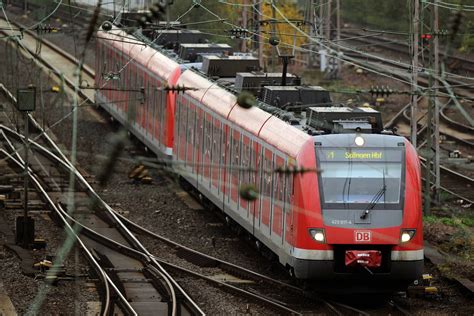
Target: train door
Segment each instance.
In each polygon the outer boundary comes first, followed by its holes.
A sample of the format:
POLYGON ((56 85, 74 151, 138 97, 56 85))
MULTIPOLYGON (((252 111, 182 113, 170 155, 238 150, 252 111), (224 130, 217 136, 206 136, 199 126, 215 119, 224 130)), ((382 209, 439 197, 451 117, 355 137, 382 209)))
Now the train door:
POLYGON ((144 135, 148 135, 148 122, 149 118, 148 118, 150 103, 150 94, 149 94, 152 77, 149 75, 148 71, 143 71, 144 77, 143 86, 139 87, 142 92, 142 105, 143 103, 142 110, 142 119, 141 124, 143 129, 144 135))
POLYGON ((212 148, 213 126, 213 122, 211 114, 205 112, 204 119, 205 117, 204 123, 203 148, 202 171, 202 176, 208 189, 210 189, 211 167, 211 152, 212 148))
POLYGON ((231 162, 231 150, 232 130, 228 124, 224 124, 224 131, 223 138, 224 147, 222 160, 224 165, 221 169, 221 177, 222 191, 224 195, 224 204, 230 204, 230 183, 231 173, 230 175, 231 170, 230 166, 231 162))
MULTIPOLYGON (((273 180, 273 200, 272 198, 273 211, 271 214, 271 225, 272 239, 276 241, 278 240, 273 235, 280 237, 280 242, 283 235, 282 227, 283 227, 284 196, 284 182, 285 178, 283 174, 279 172, 280 173, 274 173, 273 180)), ((285 164, 283 157, 275 154, 275 165, 274 169, 283 169, 285 164)))
MULTIPOLYGON (((109 76, 109 80, 107 82, 107 94, 108 94, 107 98, 109 101, 111 109, 115 109, 114 90, 113 91, 114 85, 114 80, 113 76, 109 76)), ((115 55, 115 51, 112 47, 110 50, 110 72, 114 71, 115 55)))
MULTIPOLYGON (((117 110, 118 104, 117 106, 118 96, 118 92, 119 94, 118 87, 118 80, 116 76, 113 76, 113 79, 111 80, 112 96, 114 110, 117 110)), ((114 65, 113 71, 116 72, 118 61, 119 56, 119 52, 118 51, 114 49, 113 56, 113 67, 114 65)))
MULTIPOLYGON (((130 95, 132 96, 129 100, 128 106, 127 117, 127 121, 129 122, 130 126, 134 126, 135 120, 134 122, 136 115, 135 113, 136 109, 136 93, 132 91, 131 91, 130 95)), ((131 64, 130 73, 130 89, 135 89, 137 82, 136 68, 134 64, 131 64)))
POLYGON ((272 198, 273 170, 273 154, 271 150, 267 148, 264 148, 263 153, 263 161, 262 168, 263 170, 262 175, 262 179, 261 204, 261 223, 266 227, 260 229, 270 232, 270 215, 272 211, 272 198))
MULTIPOLYGON (((297 210, 294 204, 294 174, 289 174, 285 175, 285 201, 284 206, 285 214, 284 227, 283 229, 285 236, 284 240, 292 247, 294 246, 294 223, 299 210, 297 210)), ((290 157, 287 163, 287 167, 290 168, 294 167, 294 161, 290 157)))
POLYGON ((185 102, 185 98, 179 95, 176 100, 175 119, 175 126, 174 124, 175 131, 174 136, 175 134, 174 140, 173 151, 176 158, 180 161, 185 161, 185 149, 186 133, 187 107, 182 103, 185 102))
MULTIPOLYGON (((250 138, 246 135, 242 135, 241 163, 240 166, 240 178, 239 185, 250 185, 250 172, 249 172, 251 156, 251 143, 250 138)), ((239 197, 239 206, 241 214, 244 218, 250 219, 249 208, 249 202, 243 198, 239 197)))
MULTIPOLYGON (((118 103, 119 99, 118 97, 119 93, 118 86, 118 78, 114 75, 111 81, 112 86, 112 94, 113 106, 115 110, 118 110, 118 103)), ((113 52, 113 71, 116 72, 118 67, 119 57, 120 56, 118 51, 114 49, 113 52)))
MULTIPOLYGON (((119 101, 118 99, 117 106, 117 112, 118 112, 120 116, 122 116, 123 110, 124 100, 128 99, 127 98, 126 91, 127 87, 125 83, 125 73, 123 70, 119 73, 118 78, 118 84, 120 92, 119 101)), ((120 51, 119 62, 119 70, 122 69, 122 65, 124 65, 125 57, 123 50, 120 51)))
POLYGON ((255 200, 254 205, 254 231, 260 229, 261 221, 261 202, 263 190, 262 186, 263 180, 263 165, 262 160, 263 154, 262 149, 263 151, 263 147, 260 143, 256 142, 254 144, 255 152, 255 156, 253 160, 255 161, 255 170, 254 182, 256 186, 258 194, 258 199, 255 200))
MULTIPOLYGON (((250 142, 250 162, 249 169, 250 167, 249 176, 249 184, 254 185, 259 193, 259 183, 257 183, 258 169, 258 162, 257 164, 258 156, 258 143, 253 138, 250 142)), ((258 208, 258 199, 254 200, 256 201, 249 202, 249 212, 251 217, 250 221, 252 224, 253 230, 255 230, 255 223, 258 222, 258 214, 257 216, 258 208)))
POLYGON ((239 205, 238 207, 239 195, 239 187, 240 181, 239 177, 240 173, 239 170, 240 166, 241 148, 241 136, 240 132, 236 129, 232 130, 232 135, 231 162, 230 160, 231 165, 230 176, 231 174, 230 186, 230 190, 231 202, 236 208, 238 211, 239 205))
POLYGON ((200 164, 202 160, 203 144, 204 117, 203 109, 197 106, 196 109, 196 118, 195 131, 196 135, 194 147, 194 158, 193 162, 194 166, 194 172, 198 183, 201 178, 202 180, 202 172, 200 164))
POLYGON ((147 123, 147 132, 148 138, 154 141, 154 113, 156 104, 155 101, 154 92, 156 89, 156 79, 154 76, 150 75, 147 87, 147 102, 148 106, 147 123))
POLYGON ((196 108, 192 101, 189 104, 187 118, 187 122, 186 127, 187 131, 186 136, 186 167, 189 172, 193 172, 194 170, 193 159, 194 161, 194 153, 193 149, 194 149, 195 138, 196 108))
POLYGON ((211 171, 211 189, 215 192, 217 196, 221 196, 220 195, 222 191, 220 185, 220 181, 221 165, 222 163, 221 158, 224 156, 221 154, 222 134, 222 124, 219 119, 215 117, 213 120, 213 124, 212 135, 213 133, 212 141, 211 162, 212 166, 211 171))
POLYGON ((137 129, 138 128, 143 131, 144 127, 145 107, 145 102, 143 93, 141 92, 145 86, 145 74, 143 70, 139 67, 137 70, 138 77, 136 91, 136 96, 138 100, 137 105, 138 103, 137 117, 136 121, 137 125, 137 129))
MULTIPOLYGON (((110 85, 110 77, 107 77, 104 83, 104 93, 106 100, 107 105, 108 107, 112 107, 111 102, 111 98, 110 92, 111 94, 110 85)), ((113 64, 112 61, 112 52, 113 52, 111 47, 107 46, 106 53, 106 61, 107 59, 105 70, 106 74, 110 73, 113 70, 111 66, 113 64)))
MULTIPOLYGON (((127 118, 128 107, 128 103, 130 99, 130 92, 126 90, 124 93, 124 99, 122 100, 121 109, 121 113, 120 113, 123 118, 127 118)), ((130 76, 131 74, 130 69, 131 67, 129 63, 124 69, 123 68, 122 74, 124 78, 124 87, 126 87, 126 89, 130 89, 130 76)), ((128 56, 124 54, 124 66, 128 61, 128 56)))
POLYGON ((154 110, 153 123, 154 137, 158 144, 161 146, 162 142, 162 135, 161 137, 162 131, 161 121, 162 111, 162 106, 163 100, 167 97, 165 96, 166 92, 161 90, 159 87, 160 85, 160 81, 158 80, 156 81, 157 87, 153 89, 154 101, 154 110))
POLYGON ((158 113, 159 137, 159 141, 162 146, 166 146, 166 139, 167 135, 166 124, 168 115, 167 112, 168 112, 167 108, 168 97, 171 92, 168 92, 162 89, 164 85, 164 83, 161 79, 159 80, 158 81, 158 89, 160 92, 160 98, 158 101, 158 113))

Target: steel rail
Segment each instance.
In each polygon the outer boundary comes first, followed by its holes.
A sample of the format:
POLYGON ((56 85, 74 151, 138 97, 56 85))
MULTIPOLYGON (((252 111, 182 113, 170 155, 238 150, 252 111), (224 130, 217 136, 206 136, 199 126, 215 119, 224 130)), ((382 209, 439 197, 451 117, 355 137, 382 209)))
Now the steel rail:
MULTIPOLYGON (((284 312, 290 312, 291 314, 302 315, 302 314, 298 312, 287 307, 281 303, 274 300, 268 299, 248 291, 239 288, 224 282, 216 280, 202 274, 190 270, 175 264, 168 262, 157 257, 152 255, 158 262, 163 265, 176 270, 190 274, 205 280, 212 283, 216 283, 220 287, 226 287, 234 291, 248 296, 254 299, 270 304, 276 308, 284 312)), ((104 240, 108 245, 126 252, 132 255, 137 256, 141 256, 146 257, 148 256, 144 253, 129 247, 128 246, 113 240, 95 231, 80 223, 76 220, 70 216, 63 210, 64 216, 66 216, 72 221, 78 225, 80 225, 82 229, 92 236, 93 234, 95 240, 104 240)))
MULTIPOLYGON (((168 284, 173 300, 173 310, 172 314, 177 315, 177 302, 175 289, 179 290, 181 295, 185 298, 187 303, 199 314, 204 315, 204 313, 200 308, 184 290, 154 258, 142 244, 138 240, 134 234, 119 220, 114 211, 95 191, 79 172, 68 160, 64 160, 60 158, 46 148, 31 139, 29 141, 33 146, 31 149, 35 148, 40 151, 45 155, 56 161, 66 169, 66 170, 74 172, 77 178, 84 186, 97 202, 98 202, 106 209, 113 220, 117 225, 117 229, 127 233, 130 238, 131 244, 138 248, 140 248, 143 253, 147 254, 149 259, 164 276, 164 279, 168 284)), ((19 138, 24 140, 24 136, 17 133, 6 126, 0 125, 0 130, 5 130, 19 138)), ((126 235, 123 236, 128 239, 126 235)))
MULTIPOLYGON (((59 215, 65 226, 69 231, 70 234, 74 237, 81 247, 86 253, 90 261, 95 268, 96 272, 100 275, 103 281, 105 289, 105 303, 102 307, 102 315, 108 315, 110 308, 110 291, 109 284, 113 287, 114 291, 120 293, 108 276, 102 268, 98 263, 91 252, 90 252, 71 226, 60 213, 55 204, 41 185, 34 172, 30 167, 28 173, 30 178, 33 182, 35 186, 42 194, 45 199, 55 212, 59 215)), ((20 168, 25 167, 20 156, 21 162, 20 162, 9 153, 2 148, 1 147, 0 151, 20 168)), ((1 133, 11 148, 11 149, 15 150, 2 128, 1 133)))
MULTIPOLYGON (((344 31, 340 34, 343 36, 349 34, 352 38, 343 38, 344 40, 357 41, 367 43, 372 43, 378 46, 383 46, 388 48, 389 50, 394 51, 401 53, 405 55, 409 55, 408 44, 404 42, 396 41, 392 39, 388 39, 380 37, 360 37, 360 33, 348 31, 344 31), (405 49, 399 48, 404 45, 405 49)), ((474 62, 467 58, 452 55, 447 56, 448 61, 450 59, 462 62, 468 65, 469 70, 474 71, 474 62)), ((440 56, 445 57, 446 53, 444 52, 440 52, 440 56)))
MULTIPOLYGON (((93 263, 98 265, 103 273, 105 273, 106 278, 109 284, 110 283, 114 290, 119 296, 123 302, 125 306, 132 314, 137 315, 137 314, 125 298, 118 289, 110 278, 100 266, 92 254, 85 246, 85 245, 76 233, 72 231, 73 236, 80 242, 81 247, 85 250, 87 254, 92 256, 93 260, 93 263)), ((39 179, 33 169, 29 166, 28 174, 31 179, 35 184, 37 188, 42 194, 47 201, 55 211, 57 214, 58 210, 51 198, 41 184, 39 179)), ((21 169, 24 165, 24 161, 15 148, 8 137, 5 134, 4 130, 4 126, 0 125, 0 131, 2 135, 7 142, 10 148, 15 154, 18 158, 18 161, 9 154, 8 155, 21 169)), ((15 135, 15 131, 13 135, 25 141, 24 136, 19 134, 15 135)), ((106 305, 108 311, 110 308, 110 294, 108 294, 109 298, 106 305)), ((67 221, 65 222, 63 217, 62 219, 67 225, 68 229, 72 229, 67 221)), ((110 293, 110 289, 106 292, 110 293)), ((2 148, 1 150, 5 152, 2 148)))
MULTIPOLYGON (((388 129, 393 127, 400 119, 409 120, 408 112, 410 107, 410 103, 406 104, 391 120, 384 125, 384 128, 388 129)), ((441 164, 440 169, 446 173, 451 175, 462 179, 462 181, 468 182, 471 186, 474 185, 474 179, 473 179, 442 165, 441 164)), ((467 203, 473 203, 474 201, 459 194, 454 192, 450 189, 443 186, 439 187, 444 191, 460 199, 467 201, 467 203)), ((472 145, 472 142, 458 138, 456 136, 445 133, 442 133, 446 136, 452 138, 461 143, 468 145, 472 145)), ((424 163, 426 163, 426 159, 420 156, 419 155, 420 160, 424 163)), ((421 133, 424 130, 420 130, 421 133)))
MULTIPOLYGON (((229 262, 206 254, 190 248, 151 231, 135 223, 122 215, 118 213, 117 214, 131 230, 138 234, 145 234, 166 244, 173 249, 182 250, 206 260, 214 261, 214 266, 219 268, 225 271, 227 268, 231 270, 238 270, 239 274, 243 274, 248 278, 267 282, 305 296, 307 295, 303 289, 299 287, 271 278, 267 276, 248 269, 229 262)), ((334 306, 330 306, 332 302, 318 296, 317 300, 321 302, 340 315, 344 315, 342 313, 338 313, 336 308, 334 306)), ((343 307, 357 312, 362 315, 366 314, 361 310, 347 305, 343 307)), ((162 260, 162 264, 168 265, 172 268, 181 269, 175 265, 162 260)), ((182 272, 189 273, 196 273, 183 268, 182 267, 182 272)), ((219 281, 210 278, 209 282, 219 283, 219 281)), ((206 280, 209 277, 203 276, 206 280)))
MULTIPOLYGON (((358 60, 364 64, 364 66, 376 71, 384 73, 387 73, 386 70, 378 66, 381 63, 390 64, 395 67, 404 70, 409 71, 410 69, 405 65, 401 64, 397 61, 387 60, 381 57, 377 56, 366 56, 362 53, 358 53, 353 51, 351 51, 345 55, 351 59, 358 60), (367 61, 370 60, 375 60, 377 63, 372 64, 367 61)), ((450 80, 439 78, 448 94, 445 96, 451 98, 455 104, 458 109, 463 115, 467 120, 470 116, 467 113, 457 101, 454 96, 449 83, 452 81, 456 83, 463 82, 458 80, 448 79, 450 80)), ((450 119, 443 112, 444 108, 441 111, 441 118, 445 121, 449 122, 451 126, 462 131, 473 132, 474 128, 471 121, 471 126, 450 119)), ((457 95, 463 97, 474 97, 473 93, 464 89, 461 89, 462 93, 458 91, 457 95)), ((395 77, 404 80, 408 80, 405 76, 394 73, 389 73, 395 77)), ((418 78, 422 83, 427 84, 426 79, 422 77, 418 78)))
MULTIPOLYGON (((51 70, 60 80, 64 80, 68 87, 75 90, 76 84, 71 78, 63 77, 61 71, 49 63, 39 54, 24 45, 20 47, 27 51, 30 55, 34 56, 37 61, 45 67, 51 70)), ((71 55, 58 47, 52 43, 46 40, 39 38, 37 35, 30 31, 26 31, 27 34, 32 37, 37 41, 42 41, 43 44, 65 59, 69 61, 76 66, 80 63, 76 58, 71 55)), ((86 74, 94 79, 95 77, 95 72, 89 67, 84 65, 82 69, 86 74)), ((79 93, 81 97, 91 103, 94 103, 94 100, 89 98, 80 88, 79 93)), ((0 33, 8 35, 10 31, 8 30, 0 30, 0 33)), ((14 22, 9 23, 15 25, 19 26, 14 22)), ((0 20, 6 21, 5 19, 1 18, 0 20)))
MULTIPOLYGON (((114 288, 119 296, 120 296, 122 304, 123 304, 127 312, 132 315, 138 315, 131 306, 128 302, 127 300, 114 284, 114 288)), ((42 150, 43 154, 47 154, 56 159, 56 161, 63 165, 67 170, 67 165, 63 162, 65 161, 60 161, 58 157, 53 157, 53 154, 51 153, 46 149, 42 148, 42 150)), ((64 211, 60 205, 56 206, 57 205, 53 205, 53 209, 57 212, 63 212, 61 219, 64 215, 64 211)), ((38 184, 40 188, 40 189, 43 193, 43 194, 47 196, 48 200, 52 202, 45 190, 41 186, 38 181, 38 184)), ((168 285, 169 286, 169 281, 165 278, 167 277, 160 272, 158 273, 162 276, 162 280, 164 280, 168 285)), ((145 266, 146 266, 146 262, 150 262, 149 257, 144 254, 142 255, 144 256, 143 261, 145 262, 145 266)), ((9 132, 13 132, 13 134, 21 139, 25 140, 24 139, 23 135, 15 134, 17 135, 14 134, 15 132, 10 130, 9 132)), ((5 127, 1 125, 0 126, 1 133, 4 134, 4 131, 5 127)), ((77 224, 79 224, 78 222, 68 215, 67 217, 68 217, 72 220, 77 224)), ((113 282, 107 274, 107 278, 113 285, 113 282)), ((81 246, 85 249, 87 249, 85 245, 81 243, 81 246)), ((174 304, 176 304, 176 300, 177 299, 173 298, 174 302, 174 304)), ((174 290, 169 288, 170 292, 174 292, 174 290)), ((109 245, 111 241, 109 238, 109 245)), ((130 249, 134 250, 133 248, 128 248, 130 249)), ((176 315, 174 312, 172 315, 176 315)), ((139 252, 137 251, 135 249, 135 252, 139 252)), ((138 253, 142 254, 141 252, 138 253)), ((57 214, 60 215, 62 214, 57 214)))
POLYGON ((292 285, 275 279, 229 262, 206 254, 190 248, 155 233, 133 222, 122 215, 118 213, 116 213, 121 219, 127 225, 136 233, 141 234, 145 234, 153 238, 165 243, 170 247, 186 251, 186 252, 200 257, 201 258, 212 261, 217 265, 224 267, 224 268, 237 269, 248 276, 256 278, 271 283, 275 285, 284 287, 293 291, 303 294, 305 292, 300 288, 292 285))

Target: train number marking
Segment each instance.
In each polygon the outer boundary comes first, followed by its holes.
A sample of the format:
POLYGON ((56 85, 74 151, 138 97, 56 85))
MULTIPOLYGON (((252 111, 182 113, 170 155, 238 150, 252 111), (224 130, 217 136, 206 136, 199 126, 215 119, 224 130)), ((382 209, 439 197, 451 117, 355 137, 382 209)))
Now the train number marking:
POLYGON ((355 242, 370 242, 371 240, 371 232, 369 231, 355 231, 355 242))

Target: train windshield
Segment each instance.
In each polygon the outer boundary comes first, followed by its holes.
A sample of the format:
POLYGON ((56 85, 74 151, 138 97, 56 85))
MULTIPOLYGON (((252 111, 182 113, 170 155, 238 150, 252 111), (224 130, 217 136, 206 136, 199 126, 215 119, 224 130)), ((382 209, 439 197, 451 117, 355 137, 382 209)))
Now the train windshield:
POLYGON ((378 195, 376 208, 391 207, 401 204, 403 180, 403 153, 402 148, 339 148, 316 148, 320 172, 320 191, 322 203, 326 208, 346 208, 349 203, 351 207, 362 208, 374 201, 374 197, 378 195))

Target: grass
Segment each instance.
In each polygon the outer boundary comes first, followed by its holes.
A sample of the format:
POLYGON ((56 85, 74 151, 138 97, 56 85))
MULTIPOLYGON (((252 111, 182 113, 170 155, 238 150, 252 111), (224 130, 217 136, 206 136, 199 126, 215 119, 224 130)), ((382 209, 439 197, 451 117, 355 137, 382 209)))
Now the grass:
POLYGON ((473 215, 448 216, 444 214, 440 216, 423 216, 424 224, 425 238, 436 245, 440 249, 449 254, 447 258, 447 263, 439 268, 442 273, 447 276, 452 275, 460 275, 469 278, 474 278, 474 219, 473 215))
POLYGON ((470 216, 462 217, 463 216, 451 217, 447 217, 429 216, 425 216, 423 217, 424 223, 428 224, 441 223, 448 226, 460 228, 466 227, 474 227, 474 217, 470 216))

